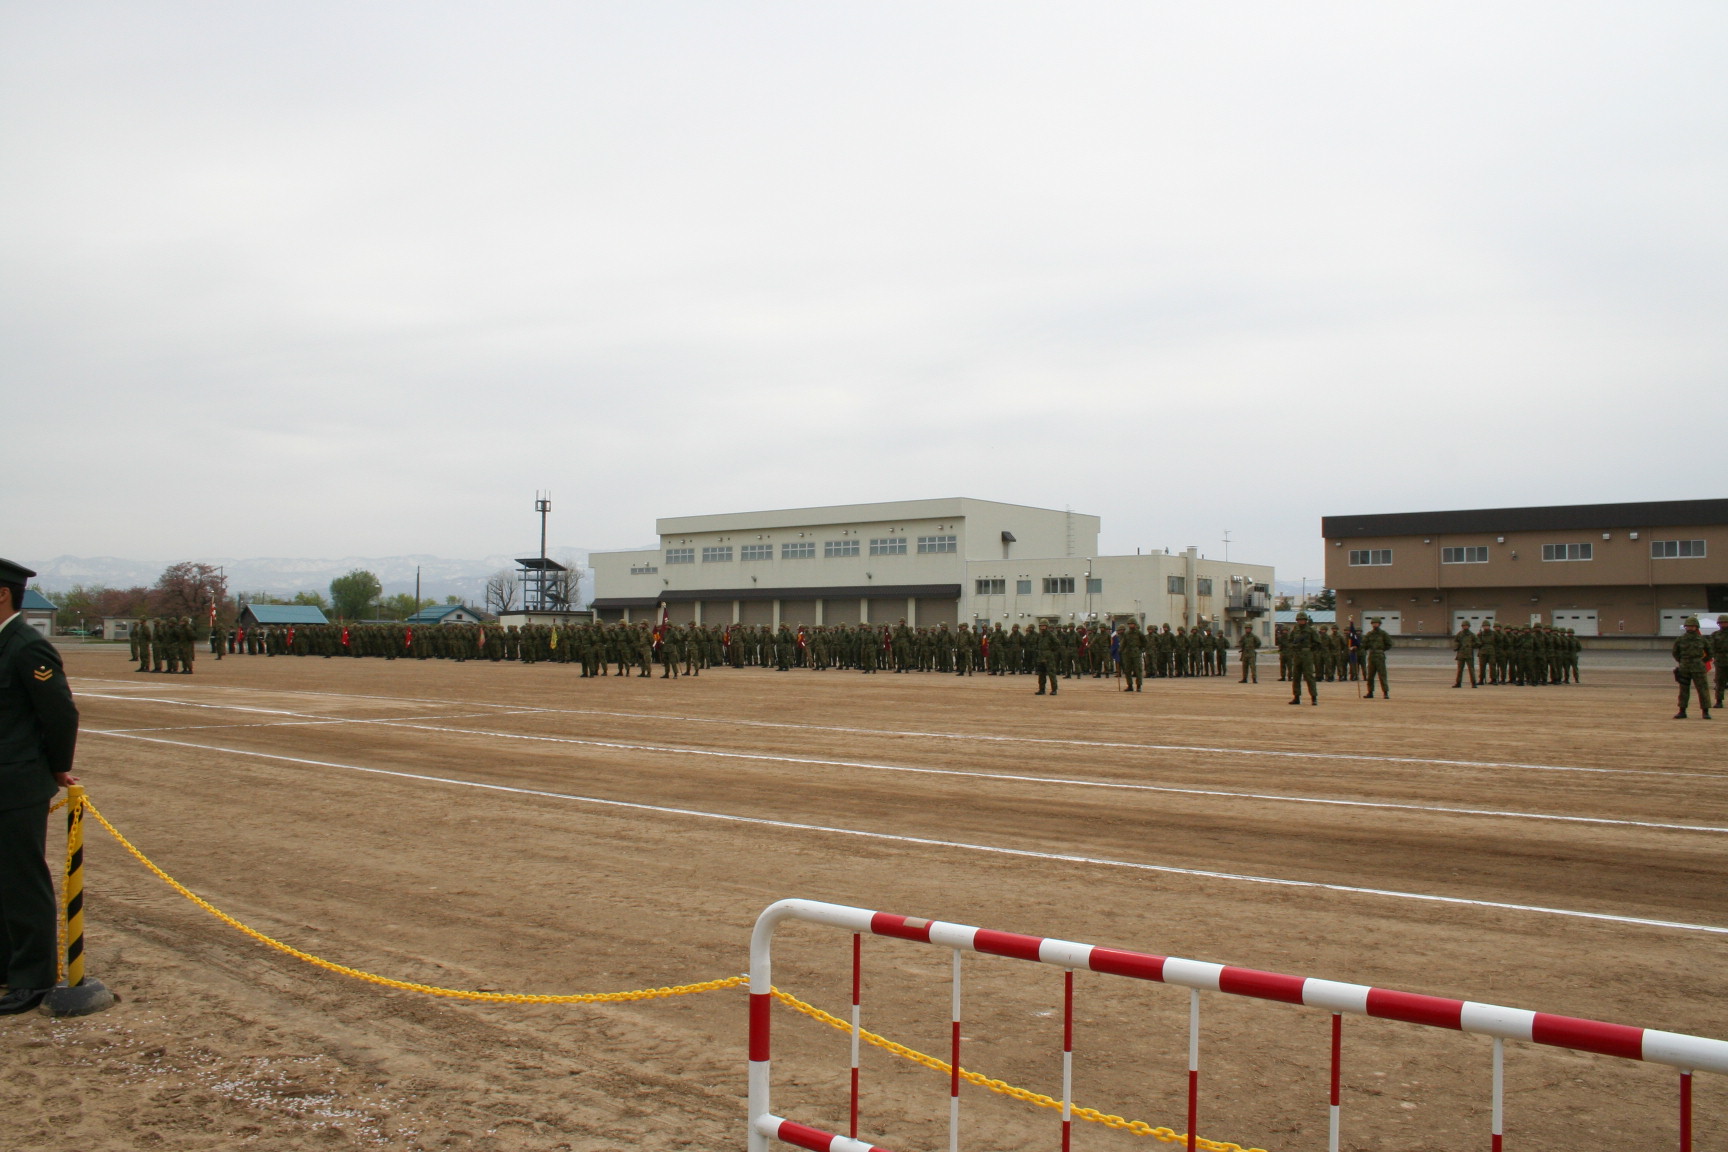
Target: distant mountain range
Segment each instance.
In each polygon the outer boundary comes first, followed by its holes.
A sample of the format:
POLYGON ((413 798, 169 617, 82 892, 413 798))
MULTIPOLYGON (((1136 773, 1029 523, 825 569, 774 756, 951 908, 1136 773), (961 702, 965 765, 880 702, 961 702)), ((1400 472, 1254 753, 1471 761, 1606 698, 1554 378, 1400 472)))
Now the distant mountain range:
MULTIPOLYGON (((223 568, 230 594, 265 592, 284 597, 302 591, 315 591, 328 596, 330 581, 355 569, 369 570, 379 577, 385 596, 413 592, 418 568, 422 597, 441 600, 453 595, 476 605, 483 604, 485 583, 499 569, 516 569, 515 558, 502 555, 473 559, 456 559, 427 555, 328 559, 198 557, 194 560, 223 568)), ((50 596, 78 584, 125 588, 153 585, 172 561, 136 560, 112 557, 61 556, 38 564, 36 583, 50 596)), ((560 562, 587 565, 588 549, 564 546, 547 552, 560 562)), ((584 602, 593 596, 592 576, 586 574, 581 588, 584 602)))

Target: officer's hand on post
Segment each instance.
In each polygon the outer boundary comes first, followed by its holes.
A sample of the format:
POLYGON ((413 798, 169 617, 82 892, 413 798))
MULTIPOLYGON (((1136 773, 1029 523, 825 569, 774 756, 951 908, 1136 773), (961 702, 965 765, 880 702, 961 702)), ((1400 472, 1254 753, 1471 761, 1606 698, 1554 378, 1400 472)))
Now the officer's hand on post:
POLYGON ((69 772, 55 772, 54 776, 56 780, 61 787, 68 788, 78 783, 80 780, 69 772))

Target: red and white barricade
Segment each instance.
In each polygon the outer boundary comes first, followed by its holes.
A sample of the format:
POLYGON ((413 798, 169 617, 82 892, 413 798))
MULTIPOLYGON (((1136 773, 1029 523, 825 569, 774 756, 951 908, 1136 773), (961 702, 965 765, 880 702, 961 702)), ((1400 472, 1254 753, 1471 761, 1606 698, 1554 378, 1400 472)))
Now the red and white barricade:
POLYGON ((1692 1152, 1691 1078, 1694 1070, 1728 1073, 1728 1041, 1473 1002, 1281 974, 908 917, 818 901, 789 899, 770 905, 758 918, 751 941, 749 1039, 749 1152, 769 1152, 771 1140, 821 1152, 863 1152, 880 1147, 858 1139, 861 939, 865 932, 952 949, 950 1151, 959 1150, 960 1027, 962 956, 966 951, 1026 960, 1065 969, 1062 1146, 1068 1148, 1072 1102, 1073 971, 1084 970, 1190 988, 1187 1149, 1195 1149, 1200 1097, 1199 1034, 1201 991, 1213 991, 1322 1009, 1332 1013, 1329 1149, 1339 1150, 1341 1116, 1339 1102, 1343 1014, 1350 1013, 1493 1037, 1493 1095, 1490 1149, 1499 1152, 1502 1140, 1504 1040, 1510 1039, 1667 1065, 1679 1070, 1679 1149, 1692 1152), (788 917, 854 932, 850 1135, 843 1136, 787 1120, 772 1111, 770 1071, 771 942, 777 925, 788 917))

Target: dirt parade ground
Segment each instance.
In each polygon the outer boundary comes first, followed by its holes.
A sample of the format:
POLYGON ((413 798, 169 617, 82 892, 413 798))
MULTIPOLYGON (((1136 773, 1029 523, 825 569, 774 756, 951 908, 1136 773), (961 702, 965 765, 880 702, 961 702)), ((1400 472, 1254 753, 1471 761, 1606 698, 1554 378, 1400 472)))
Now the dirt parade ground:
MULTIPOLYGON (((200 658, 195 676, 137 674, 121 646, 80 645, 65 651, 84 721, 78 766, 95 806, 167 872, 246 925, 337 964, 444 988, 556 994, 621 991, 723 979, 745 971, 751 923, 775 899, 801 897, 1129 949, 1727 1038, 1728 720, 1672 722, 1674 687, 1662 656, 1585 659, 1582 686, 1454 689, 1444 654, 1396 653, 1391 700, 1359 701, 1354 684, 1323 684, 1320 706, 1292 708, 1270 657, 1257 687, 1229 678, 1149 681, 1140 695, 1088 678, 1038 699, 1031 678, 717 669, 689 679, 580 678, 574 666, 253 657, 200 658)), ((91 823, 86 883, 90 970, 124 998, 99 1016, 0 1020, 6 1150, 743 1148, 746 996, 735 987, 668 999, 588 1005, 473 1004, 369 985, 267 949, 178 896, 91 823)), ((1200 1135, 1276 1152, 1326 1148, 1330 1016, 1314 1008, 1204 995, 1200 1135)), ((1351 1016, 1344 1021, 1343 1130, 1346 1149, 1487 1148, 1491 1042, 1456 1032, 1351 1016)), ((1507 1047, 1506 1149, 1674 1148, 1678 1076, 1663 1067, 1512 1042, 1507 1047)), ((1075 1102, 1181 1132, 1186 1119, 1187 991, 1083 972, 1076 976, 1075 1102)), ((1062 972, 1013 959, 965 960, 965 1065, 1036 1093, 1060 1094, 1062 972)), ((874 936, 864 941, 864 1026, 925 1053, 947 1051, 950 953, 874 936)), ((775 1109, 840 1132, 847 1126, 848 1036, 787 1008, 775 1008, 775 1109)), ((870 1047, 863 1056, 861 1136, 895 1150, 947 1148, 947 1076, 870 1047)), ((848 1014, 852 937, 839 930, 789 924, 777 939, 776 984, 827 1011, 848 1014)), ((962 1094, 965 1148, 1056 1149, 1057 1113, 969 1085, 962 1094)), ((1697 1076, 1698 1148, 1728 1148, 1728 1083, 1697 1076)), ((1167 1148, 1147 1136, 1077 1122, 1075 1149, 1167 1148)))

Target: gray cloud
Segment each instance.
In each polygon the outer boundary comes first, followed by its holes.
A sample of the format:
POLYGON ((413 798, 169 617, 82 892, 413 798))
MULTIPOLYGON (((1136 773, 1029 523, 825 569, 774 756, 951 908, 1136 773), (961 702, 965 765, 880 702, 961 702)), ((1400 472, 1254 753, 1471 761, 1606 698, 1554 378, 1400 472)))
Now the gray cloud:
POLYGON ((44 430, 9 455, 30 499, 13 510, 10 555, 502 555, 533 539, 532 491, 554 489, 561 536, 594 548, 637 544, 658 515, 957 493, 1100 513, 1108 549, 1213 544, 1232 528, 1234 555, 1319 572, 1318 516, 1355 511, 1722 495, 1702 454, 1677 450, 1722 389, 1728 308, 1727 111, 1719 63, 1728 14, 1716 5, 1251 5, 1209 9, 1157 4, 303 4, 281 7, 156 3, 0 8, 0 259, 6 394, 44 430))

